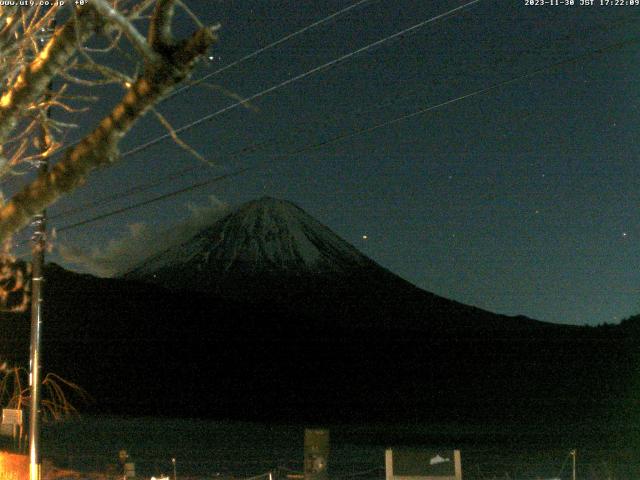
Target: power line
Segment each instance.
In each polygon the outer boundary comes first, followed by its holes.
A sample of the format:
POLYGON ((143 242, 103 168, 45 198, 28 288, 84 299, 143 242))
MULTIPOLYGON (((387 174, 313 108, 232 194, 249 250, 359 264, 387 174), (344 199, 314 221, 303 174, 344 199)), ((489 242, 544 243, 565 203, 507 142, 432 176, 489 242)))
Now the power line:
POLYGON ((262 53, 283 43, 309 30, 314 28, 351 10, 356 8, 361 5, 371 0, 361 0, 345 8, 327 16, 273 42, 225 66, 173 91, 158 103, 162 103, 178 95, 192 87, 202 83, 206 80, 223 72, 248 60, 256 57, 262 53))
MULTIPOLYGON (((313 150, 382 128, 426 113, 437 109, 499 88, 540 74, 549 70, 580 61, 631 44, 640 42, 640 37, 609 45, 588 53, 583 54, 539 68, 533 71, 459 96, 374 125, 350 131, 313 144, 304 146, 289 152, 273 155, 272 158, 293 156, 302 153, 313 150)), ((100 220, 187 192, 209 185, 221 180, 237 176, 251 169, 247 167, 224 175, 215 177, 157 197, 109 212, 72 224, 61 227, 56 231, 60 232, 68 230, 100 220)))
MULTIPOLYGON (((275 47, 309 30, 321 25, 366 3, 372 0, 361 0, 353 4, 329 15, 306 26, 248 54, 241 58, 225 66, 175 90, 160 100, 157 104, 158 105, 191 88, 192 87, 202 83, 206 80, 261 54, 266 51, 275 47)), ((67 149, 80 143, 83 139, 79 139, 67 145, 67 149)), ((59 153, 57 151, 54 156, 59 153)))
POLYGON ((92 208, 96 208, 114 201, 131 196, 135 194, 144 192, 152 188, 163 184, 167 182, 192 171, 196 170, 196 167, 188 167, 180 170, 169 175, 164 176, 154 182, 131 187, 127 190, 113 194, 107 195, 97 199, 60 212, 54 215, 49 215, 49 219, 51 220, 72 215, 76 213, 82 212, 92 208))
MULTIPOLYGON (((308 30, 328 21, 353 9, 365 3, 370 0, 362 0, 341 10, 327 16, 303 28, 251 53, 232 63, 195 81, 194 83, 188 86, 184 86, 167 97, 163 101, 205 80, 210 77, 258 55, 263 52, 280 44, 308 30)), ((132 188, 122 193, 108 196, 62 212, 50 218, 59 218, 65 215, 76 213, 85 209, 99 206, 106 203, 142 192, 160 184, 164 183, 164 178, 154 183, 132 188)), ((470 2, 419 24, 415 25, 406 30, 411 30, 436 19, 450 14, 454 11, 464 8, 478 1, 474 2, 470 2)), ((173 178, 197 169, 195 167, 191 167, 172 174, 166 178, 173 178)), ((142 147, 139 146, 121 156, 124 156, 136 153, 136 149, 142 147)), ((394 100, 406 98, 411 95, 403 95, 394 100)), ((382 43, 390 38, 388 38, 374 43, 382 43)), ((215 112, 209 116, 214 116, 222 112, 215 112)), ((404 32, 399 32, 390 37, 400 35, 404 32)), ((417 112, 409 115, 417 115, 422 112, 417 112)), ((201 119, 195 122, 200 123, 205 120, 201 119)), ((234 155, 242 151, 231 152, 234 155)), ((248 100, 244 100, 235 105, 243 103, 248 100)), ((165 134, 161 139, 168 138, 165 134)), ((353 55, 358 52, 352 52, 353 55)), ((235 107, 233 105, 228 108, 235 107)), ((376 110, 377 108, 368 110, 376 110)), ((186 126, 182 129, 186 130, 186 126)), ((371 47, 367 46, 364 49, 371 47)))
MULTIPOLYGON (((195 171, 200 170, 201 166, 197 165, 183 168, 167 175, 162 176, 155 181, 133 186, 125 190, 115 193, 108 194, 93 200, 80 204, 59 212, 53 215, 49 215, 49 219, 53 220, 73 215, 77 213, 84 212, 88 209, 94 209, 113 202, 144 192, 195 171)), ((230 158, 236 158, 257 153, 268 146, 275 147, 280 147, 283 143, 290 144, 287 140, 277 136, 273 136, 263 141, 257 142, 236 150, 218 155, 210 161, 218 161, 230 158)), ((366 113, 377 110, 381 107, 388 106, 390 103, 412 95, 405 95, 379 105, 373 108, 360 109, 354 112, 347 112, 357 114, 366 113)), ((298 133, 308 133, 314 131, 309 128, 301 128, 305 125, 310 125, 312 121, 308 121, 300 125, 298 125, 292 130, 298 133)), ((335 115, 334 117, 343 117, 347 115, 335 115)))
MULTIPOLYGON (((194 127, 217 116, 297 81, 329 68, 350 58, 396 38, 416 30, 471 6, 482 0, 471 0, 471 1, 440 14, 422 21, 414 25, 355 50, 282 82, 243 99, 176 129, 171 133, 164 134, 121 154, 121 158, 136 154, 149 148, 154 145, 194 127)), ((278 44, 322 23, 370 0, 362 0, 355 4, 325 18, 273 43, 278 44)), ((255 56, 274 45, 268 46, 247 56, 247 58, 255 56)), ((81 139, 70 144, 67 148, 79 144, 81 139)), ((230 64, 225 68, 230 68, 235 64, 230 64)), ((204 76, 203 78, 196 82, 204 81, 204 76)), ((244 60, 240 59, 236 64, 244 60)))
POLYGON ((57 233, 68 230, 91 223, 128 211, 135 209, 169 198, 173 197, 204 186, 209 185, 228 178, 242 174, 250 168, 244 168, 236 171, 197 183, 153 198, 142 202, 125 207, 100 215, 72 224, 56 229, 57 233))
MULTIPOLYGON (((132 187, 119 193, 111 194, 63 211, 49 218, 54 219, 80 212, 84 212, 88 208, 94 208, 143 192, 194 171, 198 170, 200 166, 194 166, 185 168, 162 177, 156 181, 132 187)), ((289 143, 286 139, 278 138, 277 136, 273 136, 268 139, 260 142, 251 144, 240 149, 217 156, 216 159, 232 158, 236 158, 242 154, 249 151, 256 153, 260 147, 264 148, 267 145, 277 146, 283 143, 289 143)), ((401 95, 395 96, 388 100, 378 103, 374 108, 368 107, 333 115, 334 119, 337 117, 343 117, 349 115, 367 113, 379 110, 384 107, 402 100, 416 96, 419 92, 417 89, 401 95)), ((297 133, 307 133, 313 130, 303 128, 304 126, 313 123, 309 121, 301 123, 297 121, 297 125, 293 127, 293 131, 297 133)), ((321 123, 328 125, 326 116, 321 123)), ((392 83, 403 83, 399 80, 392 83)), ((532 51, 537 51, 540 49, 535 49, 532 51)), ((471 74, 467 71, 466 75, 471 74)))
MULTIPOLYGON (((482 0, 472 0, 462 5, 430 18, 422 21, 409 27, 364 46, 289 79, 272 86, 257 93, 200 118, 192 122, 174 130, 173 134, 179 134, 200 124, 213 118, 279 89, 290 84, 327 69, 350 58, 396 38, 416 30, 436 21, 451 15, 471 6, 482 0)), ((172 137, 172 134, 166 133, 134 148, 122 154, 121 158, 138 153, 160 142, 172 137)))
MULTIPOLYGON (((70 208, 49 216, 49 219, 53 220, 73 215, 77 213, 84 212, 88 209, 94 209, 119 200, 144 192, 195 171, 200 169, 199 165, 184 168, 170 174, 161 177, 155 181, 135 186, 121 192, 109 194, 85 203, 70 208)), ((273 146, 278 146, 284 143, 288 143, 284 139, 276 137, 272 137, 267 140, 249 145, 240 149, 217 156, 216 160, 228 158, 236 158, 257 153, 259 146, 263 148, 270 143, 273 146)), ((379 105, 373 108, 361 109, 354 112, 348 112, 359 114, 379 110, 381 106, 388 106, 392 101, 379 105)), ((297 125, 293 130, 300 133, 311 132, 311 129, 304 129, 297 125)), ((393 101, 412 96, 409 94, 394 99, 393 101)), ((306 122, 307 125, 312 122, 306 122)))
MULTIPOLYGON (((178 134, 261 96, 265 95, 296 81, 328 68, 350 57, 379 45, 387 41, 457 12, 480 1, 475 0, 414 25, 406 29, 384 38, 350 53, 319 66, 313 69, 260 92, 198 119, 177 129, 173 133, 178 134)), ((163 101, 172 97, 176 94, 204 81, 208 78, 250 58, 257 56, 264 51, 327 21, 356 7, 369 0, 364 0, 345 8, 287 36, 251 53, 235 62, 224 67, 195 81, 189 86, 184 86, 166 97, 163 101)), ((135 154, 171 137, 171 134, 167 133, 138 146, 122 154, 121 158, 135 154)), ((67 148, 78 144, 81 139, 69 144, 67 148)))
MULTIPOLYGON (((161 177, 154 181, 139 185, 133 186, 126 190, 120 192, 108 194, 101 197, 70 208, 59 212, 53 215, 49 215, 49 219, 56 219, 84 212, 88 209, 93 209, 149 190, 182 176, 200 169, 199 165, 184 168, 161 177)), ((289 144, 287 140, 277 136, 273 136, 263 141, 256 142, 236 150, 218 155, 210 162, 223 160, 229 158, 236 158, 256 153, 268 146, 278 147, 284 143, 289 144)), ((416 92, 411 93, 399 96, 377 105, 373 108, 369 107, 334 115, 334 119, 352 114, 358 115, 375 111, 380 109, 400 100, 413 96, 416 92)), ((303 128, 304 126, 312 124, 316 120, 304 122, 295 126, 292 130, 297 133, 307 133, 315 131, 309 128, 303 128)), ((320 126, 329 125, 324 118, 320 126)))
POLYGON ((372 126, 357 130, 341 136, 335 137, 329 141, 317 145, 321 146, 372 131, 421 115, 441 107, 455 103, 459 101, 485 93, 516 82, 535 76, 539 74, 558 67, 578 62, 585 59, 631 44, 640 42, 640 38, 636 38, 629 40, 616 43, 585 54, 580 55, 539 68, 533 71, 492 85, 460 96, 395 118, 372 126))
MULTIPOLYGON (((145 150, 158 143, 175 135, 179 134, 219 115, 262 96, 272 92, 301 79, 328 68, 358 54, 380 45, 399 36, 404 35, 455 13, 482 0, 472 0, 467 3, 425 20, 367 45, 321 65, 301 74, 266 89, 217 111, 200 118, 169 133, 160 136, 123 153, 120 158, 130 156, 145 150)), ((283 42, 305 31, 353 8, 370 0, 363 0, 327 17, 265 47, 243 58, 250 58, 273 46, 283 42)), ((219 73, 235 64, 231 64, 217 72, 219 73)), ((89 206, 95 206, 101 204, 99 200, 89 206)), ((71 213, 75 213, 79 209, 71 209, 71 213)), ((57 215, 58 218, 69 211, 57 215)), ((113 201, 109 197, 106 202, 113 201)), ((240 59, 236 64, 244 60, 240 59)), ((204 77, 199 80, 204 81, 204 77)))

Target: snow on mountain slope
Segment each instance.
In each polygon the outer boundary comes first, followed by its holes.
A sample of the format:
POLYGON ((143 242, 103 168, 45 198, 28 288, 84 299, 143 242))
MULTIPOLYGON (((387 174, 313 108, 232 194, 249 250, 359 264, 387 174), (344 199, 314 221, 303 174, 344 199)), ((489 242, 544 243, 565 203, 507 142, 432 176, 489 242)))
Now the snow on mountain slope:
POLYGON ((184 243, 166 250, 148 259, 128 273, 125 277, 153 280, 179 271, 186 283, 190 283, 187 277, 205 272, 219 276, 269 273, 293 275, 304 273, 318 273, 345 272, 355 268, 370 266, 374 263, 296 205, 286 201, 265 197, 247 203, 184 243))

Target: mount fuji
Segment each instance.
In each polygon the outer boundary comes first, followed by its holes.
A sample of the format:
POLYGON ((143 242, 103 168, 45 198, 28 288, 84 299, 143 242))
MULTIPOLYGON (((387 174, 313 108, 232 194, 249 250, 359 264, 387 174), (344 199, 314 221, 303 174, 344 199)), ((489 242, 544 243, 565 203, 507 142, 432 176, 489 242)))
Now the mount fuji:
POLYGON ((299 207, 285 200, 264 197, 245 204, 181 244, 170 247, 146 260, 124 275, 125 279, 157 284, 172 290, 189 290, 251 303, 269 301, 297 311, 303 310, 315 318, 315 323, 326 322, 329 317, 343 324, 417 330, 438 328, 447 330, 504 329, 512 330, 547 324, 522 317, 510 317, 497 315, 444 298, 420 289, 375 263, 299 207))

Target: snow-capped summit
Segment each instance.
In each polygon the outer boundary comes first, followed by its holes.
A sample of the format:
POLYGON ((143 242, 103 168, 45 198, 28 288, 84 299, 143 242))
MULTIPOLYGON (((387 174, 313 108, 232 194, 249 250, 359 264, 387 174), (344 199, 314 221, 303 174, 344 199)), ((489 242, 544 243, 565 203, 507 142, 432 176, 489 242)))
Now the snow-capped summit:
POLYGON ((294 204, 287 201, 266 197, 242 205, 236 213, 229 215, 204 234, 213 242, 214 256, 224 270, 236 268, 255 270, 288 270, 333 271, 365 264, 369 261, 354 248, 294 204))
POLYGON ((128 273, 126 277, 151 281, 173 287, 207 290, 212 286, 226 279, 260 275, 293 277, 307 275, 341 274, 374 265, 374 263, 300 208, 290 202, 269 197, 248 202, 182 244, 168 248, 148 259, 128 273))

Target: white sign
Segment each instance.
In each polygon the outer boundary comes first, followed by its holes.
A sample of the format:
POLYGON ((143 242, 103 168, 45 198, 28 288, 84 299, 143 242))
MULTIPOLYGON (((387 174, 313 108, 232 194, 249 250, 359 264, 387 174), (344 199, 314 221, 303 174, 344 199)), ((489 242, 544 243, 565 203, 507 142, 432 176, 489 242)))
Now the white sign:
POLYGON ((2 424, 18 425, 22 425, 22 409, 10 409, 4 408, 6 409, 2 409, 2 424))

